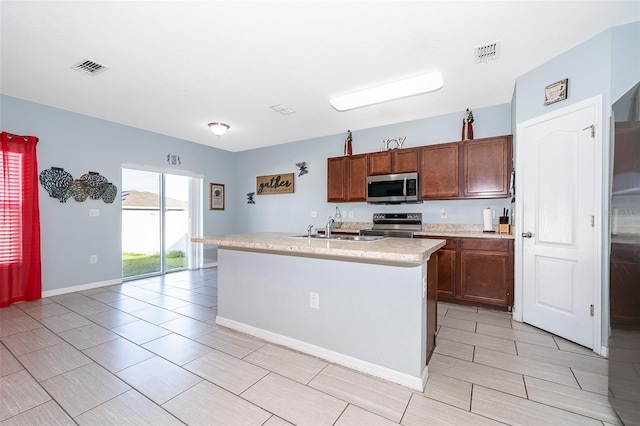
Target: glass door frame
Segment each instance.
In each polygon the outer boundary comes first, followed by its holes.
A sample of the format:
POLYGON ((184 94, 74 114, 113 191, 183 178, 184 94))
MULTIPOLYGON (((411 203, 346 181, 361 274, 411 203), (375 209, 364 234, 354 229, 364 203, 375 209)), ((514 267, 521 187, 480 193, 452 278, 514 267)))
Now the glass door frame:
MULTIPOLYGON (((140 279, 147 277, 164 275, 174 272, 202 268, 202 245, 190 242, 191 237, 202 234, 202 212, 203 176, 199 174, 184 171, 144 165, 123 163, 120 170, 127 169, 146 172, 159 173, 159 221, 160 267, 160 271, 156 271, 122 278, 125 281, 140 279), (185 176, 189 178, 188 199, 188 241, 186 250, 187 266, 166 271, 166 258, 167 251, 165 246, 166 232, 166 206, 165 181, 166 175, 185 176)), ((122 230, 122 205, 121 207, 121 234, 122 230)), ((121 240, 121 254, 123 249, 121 240)))

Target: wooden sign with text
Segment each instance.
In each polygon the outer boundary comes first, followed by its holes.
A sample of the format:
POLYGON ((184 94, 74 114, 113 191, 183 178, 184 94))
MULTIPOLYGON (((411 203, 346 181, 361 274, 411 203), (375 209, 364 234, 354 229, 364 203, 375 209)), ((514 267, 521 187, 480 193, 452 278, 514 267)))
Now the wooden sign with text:
POLYGON ((258 176, 256 179, 256 195, 262 195, 274 194, 293 193, 294 191, 294 173, 288 173, 286 174, 280 174, 265 176, 258 176))

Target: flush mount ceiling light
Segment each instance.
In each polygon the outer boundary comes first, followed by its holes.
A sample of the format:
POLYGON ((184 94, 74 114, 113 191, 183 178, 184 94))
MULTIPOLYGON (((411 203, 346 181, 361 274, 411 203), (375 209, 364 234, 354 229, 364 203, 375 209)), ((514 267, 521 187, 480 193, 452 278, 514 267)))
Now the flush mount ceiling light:
POLYGON ((208 124, 208 125, 210 129, 215 135, 220 136, 224 135, 226 132, 230 127, 228 124, 217 122, 213 122, 208 124))
POLYGON ((444 83, 443 78, 440 72, 436 71, 431 73, 423 74, 418 76, 397 81, 339 96, 330 99, 330 103, 332 107, 339 111, 345 111, 361 107, 380 103, 416 95, 427 93, 440 89, 444 83))

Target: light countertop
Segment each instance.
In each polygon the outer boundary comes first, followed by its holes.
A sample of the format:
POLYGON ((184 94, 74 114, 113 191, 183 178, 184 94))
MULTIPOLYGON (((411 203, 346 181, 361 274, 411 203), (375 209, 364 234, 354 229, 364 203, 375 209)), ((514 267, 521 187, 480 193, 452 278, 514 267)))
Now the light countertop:
POLYGON ((424 239, 386 238, 374 241, 351 241, 327 240, 320 238, 294 237, 303 234, 281 233, 252 233, 248 234, 234 234, 196 238, 192 238, 193 242, 217 245, 221 249, 252 251, 297 256, 327 258, 339 260, 385 264, 400 266, 415 266, 426 262, 432 254, 445 244, 445 240, 439 239, 424 239))

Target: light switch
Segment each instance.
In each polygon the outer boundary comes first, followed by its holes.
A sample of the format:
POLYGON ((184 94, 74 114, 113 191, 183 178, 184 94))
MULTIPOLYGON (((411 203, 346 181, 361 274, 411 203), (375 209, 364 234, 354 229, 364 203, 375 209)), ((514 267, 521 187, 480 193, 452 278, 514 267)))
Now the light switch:
POLYGON ((99 209, 90 209, 89 212, 89 216, 94 217, 100 216, 99 215, 99 209))

